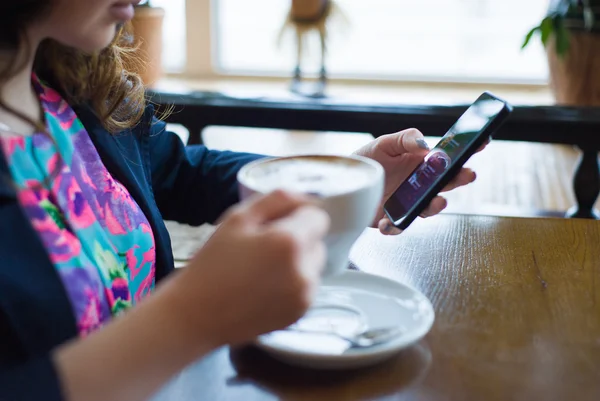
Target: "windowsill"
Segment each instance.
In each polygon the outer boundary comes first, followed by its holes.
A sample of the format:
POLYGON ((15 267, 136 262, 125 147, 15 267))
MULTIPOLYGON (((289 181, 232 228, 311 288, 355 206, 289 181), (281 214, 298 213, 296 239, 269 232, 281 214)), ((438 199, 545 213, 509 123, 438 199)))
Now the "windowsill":
MULTIPOLYGON (((554 105, 554 99, 548 86, 538 85, 478 84, 454 83, 425 83, 415 82, 351 81, 332 80, 329 84, 327 93, 329 97, 351 101, 355 99, 358 103, 428 105, 443 105, 470 104, 484 91, 489 91, 515 105, 554 105)), ((195 91, 215 91, 243 97, 258 96, 289 97, 296 97, 287 90, 291 79, 274 78, 224 77, 200 79, 186 78, 179 76, 166 76, 153 86, 154 90, 179 93, 187 93, 195 91)))

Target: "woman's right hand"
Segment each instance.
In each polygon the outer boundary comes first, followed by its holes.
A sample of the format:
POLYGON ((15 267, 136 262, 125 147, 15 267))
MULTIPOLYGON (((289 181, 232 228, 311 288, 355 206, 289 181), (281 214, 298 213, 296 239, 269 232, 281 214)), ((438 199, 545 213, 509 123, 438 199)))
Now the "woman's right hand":
POLYGON ((87 400, 137 401, 146 399, 178 371, 220 346, 241 344, 251 341, 258 335, 287 326, 299 318, 309 306, 325 262, 325 249, 322 241, 329 225, 328 215, 306 198, 289 195, 278 191, 266 196, 256 197, 231 209, 213 236, 188 265, 164 281, 155 292, 134 308, 84 340, 76 339, 57 348, 52 355, 60 377, 65 399, 74 401, 87 400))
POLYGON ((213 342, 216 346, 249 342, 261 334, 288 326, 302 316, 309 306, 319 283, 320 274, 327 258, 323 239, 329 227, 329 216, 308 198, 276 191, 266 196, 257 196, 232 208, 224 217, 217 231, 183 271, 179 272, 172 282, 172 293, 177 294, 177 302, 187 329, 195 338, 213 342))

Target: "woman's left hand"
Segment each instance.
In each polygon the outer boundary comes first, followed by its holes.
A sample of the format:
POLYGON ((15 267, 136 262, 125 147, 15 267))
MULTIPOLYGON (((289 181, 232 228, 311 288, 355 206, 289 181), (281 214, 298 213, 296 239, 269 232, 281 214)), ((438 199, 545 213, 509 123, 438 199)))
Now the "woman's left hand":
MULTIPOLYGON (((386 175, 383 201, 373 226, 377 226, 384 235, 395 235, 401 233, 384 214, 383 205, 394 193, 402 183, 424 159, 429 152, 429 148, 422 133, 416 129, 408 129, 398 133, 386 135, 380 137, 356 151, 355 154, 373 159, 382 165, 386 175)), ((476 178, 475 171, 464 167, 459 173, 443 191, 444 192, 472 183, 476 178)), ((446 199, 438 195, 432 201, 427 209, 422 213, 421 217, 429 217, 440 213, 447 205, 446 199)), ((485 147, 484 145, 479 151, 485 147)))

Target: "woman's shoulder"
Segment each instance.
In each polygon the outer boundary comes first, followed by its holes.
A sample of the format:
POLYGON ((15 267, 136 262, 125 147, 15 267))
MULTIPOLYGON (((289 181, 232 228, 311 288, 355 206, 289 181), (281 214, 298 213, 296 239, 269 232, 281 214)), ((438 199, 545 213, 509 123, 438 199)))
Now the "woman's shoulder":
POLYGON ((149 103, 144 106, 144 109, 139 119, 130 125, 130 127, 124 127, 118 131, 110 131, 105 126, 100 118, 92 106, 88 104, 84 104, 73 106, 74 110, 81 122, 88 131, 92 131, 96 134, 115 136, 133 135, 137 137, 144 137, 164 129, 164 125, 155 117, 155 109, 153 105, 149 103))

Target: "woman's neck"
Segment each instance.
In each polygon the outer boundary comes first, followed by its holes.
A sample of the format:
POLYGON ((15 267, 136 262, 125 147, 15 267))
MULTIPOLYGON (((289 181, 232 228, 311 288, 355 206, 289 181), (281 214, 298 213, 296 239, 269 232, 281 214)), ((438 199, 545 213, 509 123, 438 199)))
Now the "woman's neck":
MULTIPOLYGON (((0 98, 4 105, 30 120, 36 122, 42 121, 42 113, 39 98, 32 84, 31 78, 37 46, 32 46, 30 54, 21 54, 17 56, 17 64, 25 66, 10 78, 7 82, 0 87, 0 98)), ((19 117, 9 110, 0 107, 0 131, 7 131, 18 134, 27 135, 34 133, 37 129, 31 123, 19 117)), ((3 68, 14 62, 14 55, 4 54, 0 53, 0 67, 3 68)))

